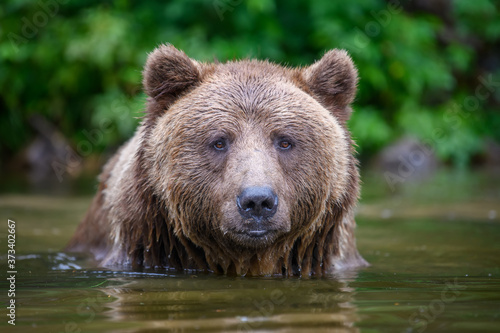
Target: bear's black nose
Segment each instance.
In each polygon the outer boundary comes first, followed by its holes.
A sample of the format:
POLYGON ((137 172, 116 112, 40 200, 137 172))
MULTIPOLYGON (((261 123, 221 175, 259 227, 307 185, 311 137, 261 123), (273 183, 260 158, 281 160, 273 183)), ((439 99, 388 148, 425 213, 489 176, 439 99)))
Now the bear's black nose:
POLYGON ((249 187, 244 189, 237 198, 237 205, 241 215, 246 218, 252 218, 258 222, 264 219, 272 217, 276 213, 278 205, 278 196, 268 187, 249 187))

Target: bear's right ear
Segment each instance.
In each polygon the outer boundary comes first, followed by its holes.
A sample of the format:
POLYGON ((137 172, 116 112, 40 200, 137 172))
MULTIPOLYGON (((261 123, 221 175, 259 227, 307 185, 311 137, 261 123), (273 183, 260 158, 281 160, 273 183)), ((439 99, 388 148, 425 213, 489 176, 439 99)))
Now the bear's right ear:
POLYGON ((183 52, 170 45, 161 45, 149 54, 143 72, 143 84, 145 92, 149 96, 162 106, 162 111, 166 108, 183 93, 190 88, 198 84, 201 80, 201 76, 199 68, 199 64, 192 60, 183 52))

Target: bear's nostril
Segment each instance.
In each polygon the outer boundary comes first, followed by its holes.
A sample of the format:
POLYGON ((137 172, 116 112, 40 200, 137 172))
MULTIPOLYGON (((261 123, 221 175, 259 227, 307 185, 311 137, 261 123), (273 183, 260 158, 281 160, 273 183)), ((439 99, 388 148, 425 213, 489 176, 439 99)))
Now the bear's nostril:
POLYGON ((252 218, 258 221, 262 220, 262 218, 271 218, 276 212, 278 204, 278 199, 276 194, 268 187, 250 187, 243 190, 236 200, 239 211, 242 216, 246 218, 252 218))
POLYGON ((269 200, 267 200, 262 203, 262 207, 265 209, 272 209, 272 205, 271 205, 269 200))
POLYGON ((249 211, 247 210, 253 210, 255 207, 255 202, 251 201, 251 203, 250 201, 245 209, 245 210, 249 211))

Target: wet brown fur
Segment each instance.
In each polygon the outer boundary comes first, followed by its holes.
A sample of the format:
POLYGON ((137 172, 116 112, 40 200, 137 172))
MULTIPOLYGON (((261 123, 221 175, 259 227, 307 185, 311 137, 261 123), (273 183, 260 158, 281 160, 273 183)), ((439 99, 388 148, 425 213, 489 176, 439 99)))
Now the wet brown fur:
POLYGON ((190 269, 211 271, 224 274, 253 275, 321 275, 337 269, 367 264, 357 252, 354 235, 355 223, 353 213, 359 190, 359 177, 351 138, 346 126, 351 110, 349 105, 354 99, 357 81, 356 69, 345 51, 331 50, 321 60, 306 68, 286 68, 264 61, 249 60, 211 64, 198 63, 173 47, 162 45, 150 55, 144 69, 144 87, 148 97, 145 119, 134 137, 109 161, 100 177, 100 188, 88 212, 68 246, 67 251, 91 251, 102 266, 129 265, 136 267, 167 267, 182 270, 190 269), (268 227, 274 230, 270 238, 257 245, 239 239, 236 231, 246 223, 234 212, 234 198, 243 187, 250 185, 271 185, 280 199, 278 211, 268 227), (270 140, 283 134, 295 140, 297 148, 286 154, 277 153, 270 140), (217 155, 208 148, 211 140, 218 137, 222 132, 232 144, 226 156, 217 155))

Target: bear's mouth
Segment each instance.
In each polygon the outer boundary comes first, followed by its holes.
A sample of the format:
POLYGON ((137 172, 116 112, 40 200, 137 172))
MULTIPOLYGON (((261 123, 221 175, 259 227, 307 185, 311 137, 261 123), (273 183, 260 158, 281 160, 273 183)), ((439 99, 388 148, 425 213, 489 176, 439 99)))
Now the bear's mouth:
POLYGON ((256 248, 260 248, 265 247, 271 244, 276 239, 278 232, 275 230, 259 228, 260 229, 252 229, 233 231, 228 232, 228 236, 237 244, 244 247, 256 248))
POLYGON ((245 234, 251 237, 257 238, 265 236, 268 232, 269 234, 269 230, 248 230, 250 231, 246 231, 245 234))

